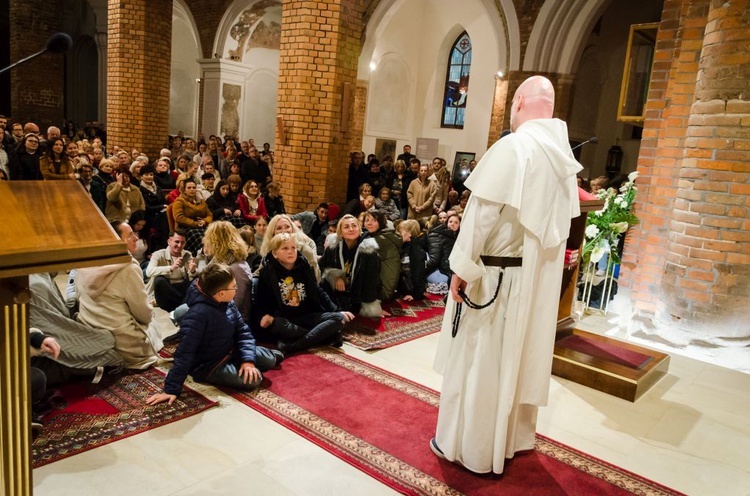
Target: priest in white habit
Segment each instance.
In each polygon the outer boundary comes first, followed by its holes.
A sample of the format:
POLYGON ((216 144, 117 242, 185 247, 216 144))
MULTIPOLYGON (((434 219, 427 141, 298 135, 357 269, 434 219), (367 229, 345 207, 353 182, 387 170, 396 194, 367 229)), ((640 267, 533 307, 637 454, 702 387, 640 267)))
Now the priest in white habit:
POLYGON ((459 464, 476 473, 503 473, 505 459, 520 451, 534 449, 537 409, 547 402, 566 240, 572 219, 580 215, 575 173, 583 169, 570 152, 566 122, 553 118, 554 88, 548 79, 536 75, 523 82, 514 95, 510 120, 512 133, 501 139, 490 148, 465 183, 472 192, 463 216, 461 230, 450 257, 452 271, 451 294, 446 310, 434 366, 443 376, 436 434, 429 446, 437 456, 459 464))

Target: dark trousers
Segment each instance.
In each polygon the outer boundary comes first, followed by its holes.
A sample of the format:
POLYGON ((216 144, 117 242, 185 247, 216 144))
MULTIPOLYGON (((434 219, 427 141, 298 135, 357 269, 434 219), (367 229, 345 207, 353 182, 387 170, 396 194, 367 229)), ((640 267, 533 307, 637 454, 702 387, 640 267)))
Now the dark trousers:
POLYGON ((311 313, 291 318, 275 317, 271 329, 272 334, 280 341, 285 344, 288 351, 301 351, 330 342, 343 330, 343 315, 339 312, 326 312, 324 313, 311 313))
POLYGON ((176 309, 183 301, 188 287, 191 281, 185 281, 178 283, 172 283, 166 276, 156 276, 154 283, 154 295, 157 305, 165 311, 170 312, 176 309))
MULTIPOLYGON (((249 383, 243 382, 243 378, 238 375, 242 362, 239 356, 233 354, 231 358, 225 362, 219 364, 210 371, 205 377, 199 378, 194 377, 197 381, 219 386, 227 386, 235 389, 244 390, 252 390, 257 388, 260 384, 262 380, 262 374, 260 379, 249 383)), ((274 367, 276 363, 276 358, 271 351, 266 348, 260 346, 256 346, 256 351, 255 366, 259 371, 264 372, 274 367)))

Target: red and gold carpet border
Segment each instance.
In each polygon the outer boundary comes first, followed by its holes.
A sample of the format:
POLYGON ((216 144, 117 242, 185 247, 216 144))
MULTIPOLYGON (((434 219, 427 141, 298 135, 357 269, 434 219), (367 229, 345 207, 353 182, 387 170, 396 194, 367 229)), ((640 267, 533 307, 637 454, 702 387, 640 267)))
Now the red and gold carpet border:
MULTIPOLYGON (((247 393, 235 393, 234 397, 271 418, 388 485, 400 491, 407 489, 408 494, 442 495, 457 495, 461 493, 442 482, 402 461, 291 402, 265 389, 247 393)), ((655 496, 681 494, 668 488, 538 434, 534 449, 540 453, 629 492, 633 494, 655 496)), ((436 407, 439 402, 439 393, 431 389, 408 380, 331 348, 312 350, 316 356, 406 394, 436 407)))
POLYGON ((145 405, 145 398, 162 390, 165 373, 153 368, 145 371, 122 376, 104 387, 92 385, 92 396, 104 401, 119 411, 115 413, 98 414, 94 413, 68 413, 64 411, 53 415, 49 421, 45 421, 43 433, 32 443, 32 466, 37 468, 92 449, 192 416, 218 404, 189 388, 184 386, 183 394, 171 405, 164 404, 155 406, 145 405))

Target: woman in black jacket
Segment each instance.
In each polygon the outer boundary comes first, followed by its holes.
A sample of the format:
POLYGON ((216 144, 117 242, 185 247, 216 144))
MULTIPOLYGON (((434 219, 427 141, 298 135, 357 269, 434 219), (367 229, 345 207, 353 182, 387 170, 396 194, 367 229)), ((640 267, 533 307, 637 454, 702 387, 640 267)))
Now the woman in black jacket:
POLYGON ((284 353, 300 352, 312 347, 330 343, 335 346, 341 346, 343 325, 353 319, 354 315, 349 312, 341 312, 317 283, 314 272, 305 257, 298 256, 296 239, 292 234, 283 233, 275 235, 270 244, 271 251, 264 257, 260 268, 253 309, 254 321, 258 323, 257 328, 266 330, 270 338, 278 341, 278 349, 284 353))
POLYGON ((336 234, 331 234, 326 241, 327 246, 319 263, 322 273, 322 286, 340 308, 371 318, 388 317, 388 313, 382 310, 378 297, 380 289, 380 260, 378 254, 378 243, 372 238, 363 238, 360 226, 357 219, 351 215, 344 215, 338 223, 336 234))
POLYGON ((246 223, 239 208, 236 204, 236 198, 232 196, 229 184, 224 180, 220 180, 216 185, 212 194, 206 201, 208 208, 211 210, 214 220, 225 220, 230 222, 236 227, 243 227, 246 223))
POLYGON ((447 294, 448 286, 452 272, 450 268, 449 257, 456 240, 460 227, 460 217, 454 213, 446 221, 446 225, 440 224, 433 228, 428 235, 428 249, 429 259, 426 266, 427 280, 427 292, 435 294, 447 294))
POLYGON ((423 300, 426 289, 427 276, 426 269, 427 254, 426 249, 426 238, 420 228, 419 223, 411 218, 400 223, 398 227, 398 231, 403 241, 401 248, 401 273, 399 281, 398 290, 404 301, 423 300))

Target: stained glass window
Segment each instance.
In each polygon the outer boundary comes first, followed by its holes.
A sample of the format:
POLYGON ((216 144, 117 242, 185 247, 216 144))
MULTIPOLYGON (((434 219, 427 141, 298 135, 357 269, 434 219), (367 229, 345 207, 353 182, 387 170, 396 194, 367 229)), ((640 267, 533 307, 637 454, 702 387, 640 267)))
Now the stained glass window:
POLYGON ((464 125, 469 82, 471 59, 472 52, 471 41, 467 33, 463 32, 457 39, 451 48, 446 77, 441 127, 462 129, 464 125))

